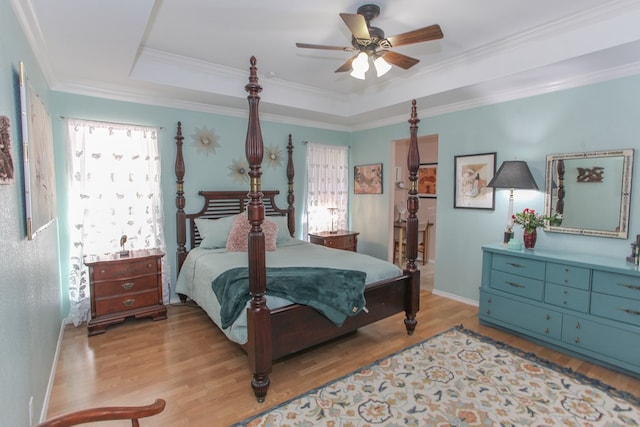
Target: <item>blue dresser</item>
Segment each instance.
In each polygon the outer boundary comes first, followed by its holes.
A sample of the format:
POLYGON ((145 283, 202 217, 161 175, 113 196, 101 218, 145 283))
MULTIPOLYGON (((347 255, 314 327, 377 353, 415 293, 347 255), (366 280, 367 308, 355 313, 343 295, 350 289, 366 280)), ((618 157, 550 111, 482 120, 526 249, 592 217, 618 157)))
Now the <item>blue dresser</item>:
POLYGON ((640 377, 640 273, 636 267, 621 260, 597 256, 538 249, 531 251, 509 251, 503 244, 483 246, 483 263, 479 315, 480 323, 501 328, 578 357, 640 377))

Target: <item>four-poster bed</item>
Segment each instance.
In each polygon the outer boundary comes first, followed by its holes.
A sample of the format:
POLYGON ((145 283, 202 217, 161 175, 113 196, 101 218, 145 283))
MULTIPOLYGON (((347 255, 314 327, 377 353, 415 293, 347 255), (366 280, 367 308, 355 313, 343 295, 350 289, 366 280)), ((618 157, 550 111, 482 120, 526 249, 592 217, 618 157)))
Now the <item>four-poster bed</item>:
MULTIPOLYGON (((243 323, 240 336, 234 335, 233 328, 222 329, 229 338, 239 343, 247 353, 253 375, 251 385, 258 401, 263 402, 269 386, 272 361, 354 331, 361 327, 401 312, 405 313, 404 323, 408 334, 413 334, 417 323, 416 316, 419 306, 420 273, 416 265, 418 241, 418 223, 417 174, 419 163, 416 104, 412 103, 410 120, 410 144, 407 162, 410 184, 408 199, 407 240, 407 262, 404 271, 391 263, 366 255, 330 249, 293 239, 295 232, 295 216, 293 186, 294 170, 292 156, 293 146, 290 134, 287 148, 288 158, 286 171, 288 183, 287 209, 280 209, 275 202, 279 191, 262 191, 261 186, 263 143, 258 111, 259 95, 262 89, 258 82, 256 60, 251 57, 249 82, 244 89, 248 92, 249 114, 245 150, 249 169, 250 191, 199 191, 205 202, 199 212, 185 213, 184 181, 185 167, 182 149, 183 139, 181 125, 179 121, 176 138, 177 151, 175 169, 177 180, 177 264, 179 272, 177 291, 182 298, 190 297, 220 326, 220 315, 215 312, 221 305, 211 289, 213 280, 226 263, 248 267, 248 301, 246 310, 236 322, 243 323), (267 290, 267 282, 274 279, 267 273, 274 267, 307 265, 323 267, 341 265, 366 272, 367 279, 362 292, 367 307, 354 307, 339 326, 310 305, 283 300, 273 304, 274 298, 267 290), (232 217, 241 215, 248 228, 244 233, 247 238, 245 252, 233 252, 228 246, 203 244, 208 238, 204 220, 221 234, 221 242, 235 232, 229 230, 232 217), (278 224, 276 247, 270 249, 272 220, 278 224), (194 283, 204 278, 204 284, 199 286, 194 283)), ((321 289, 328 284, 314 282, 312 287, 321 289)))

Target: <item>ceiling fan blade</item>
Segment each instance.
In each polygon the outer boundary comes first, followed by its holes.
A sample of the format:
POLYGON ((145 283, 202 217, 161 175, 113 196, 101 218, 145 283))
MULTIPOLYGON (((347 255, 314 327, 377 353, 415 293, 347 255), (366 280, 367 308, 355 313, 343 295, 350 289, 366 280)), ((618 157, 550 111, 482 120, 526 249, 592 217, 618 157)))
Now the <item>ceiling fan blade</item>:
POLYGON ((358 55, 355 55, 350 58, 343 64, 337 69, 335 71, 336 73, 343 72, 351 71, 352 69, 352 63, 358 55))
POLYGON ((371 39, 365 18, 361 14, 356 14, 340 13, 340 15, 347 26, 355 38, 359 40, 369 40, 371 39))
POLYGON ((355 50, 353 49, 355 48, 351 47, 331 46, 325 45, 310 44, 304 43, 296 43, 296 47, 301 48, 317 49, 330 50, 351 51, 355 50))
POLYGON ((397 66, 404 69, 408 69, 413 66, 419 62, 419 60, 396 52, 390 51, 382 51, 384 60, 389 63, 397 66))
POLYGON ((394 47, 416 43, 439 39, 443 38, 443 34, 439 25, 435 24, 430 26, 386 38, 393 48, 394 47))

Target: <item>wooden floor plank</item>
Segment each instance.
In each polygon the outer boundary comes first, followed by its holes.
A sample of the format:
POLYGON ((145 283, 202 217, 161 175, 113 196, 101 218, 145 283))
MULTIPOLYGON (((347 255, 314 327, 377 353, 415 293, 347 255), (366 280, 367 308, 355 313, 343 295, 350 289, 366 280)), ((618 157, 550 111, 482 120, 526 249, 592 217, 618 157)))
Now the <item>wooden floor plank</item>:
MULTIPOLYGON (((148 320, 133 320, 107 329, 105 334, 88 337, 85 328, 66 327, 64 335, 48 412, 49 417, 71 411, 98 406, 139 405, 152 403, 158 397, 167 401, 165 411, 151 419, 141 420, 142 426, 225 426, 269 408, 454 326, 461 325, 600 380, 619 389, 640 395, 640 380, 568 356, 499 330, 479 325, 476 308, 423 290, 416 334, 408 337, 404 331, 403 315, 397 315, 361 329, 353 334, 277 362, 271 374, 271 386, 264 404, 257 403, 249 386, 250 376, 246 354, 236 345, 228 341, 201 309, 192 305, 170 305, 167 319, 155 322, 148 320)), ((123 425, 115 423, 98 423, 99 427, 123 425)))

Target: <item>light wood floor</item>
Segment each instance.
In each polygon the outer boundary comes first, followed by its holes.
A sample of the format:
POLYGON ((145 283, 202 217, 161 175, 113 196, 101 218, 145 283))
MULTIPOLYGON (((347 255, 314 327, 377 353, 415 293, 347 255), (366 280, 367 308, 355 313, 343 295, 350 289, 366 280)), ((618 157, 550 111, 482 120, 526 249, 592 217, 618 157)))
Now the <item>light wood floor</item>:
MULTIPOLYGON (((259 412, 383 357, 459 324, 603 381, 619 389, 640 395, 640 381, 616 372, 581 361, 489 327, 478 325, 477 308, 423 291, 416 334, 408 337, 404 331, 403 315, 398 315, 361 329, 356 333, 274 364, 267 400, 262 405, 256 402, 249 385, 250 375, 246 356, 239 347, 226 340, 224 336, 199 308, 187 305, 170 307, 167 320, 155 322, 148 320, 134 320, 109 328, 105 334, 88 337, 85 328, 68 327, 65 331, 49 409, 49 417, 75 410, 98 406, 150 404, 158 397, 167 400, 166 410, 156 417, 141 420, 142 426, 225 426, 259 412)), ((96 424, 101 427, 129 425, 107 422, 96 424)))

